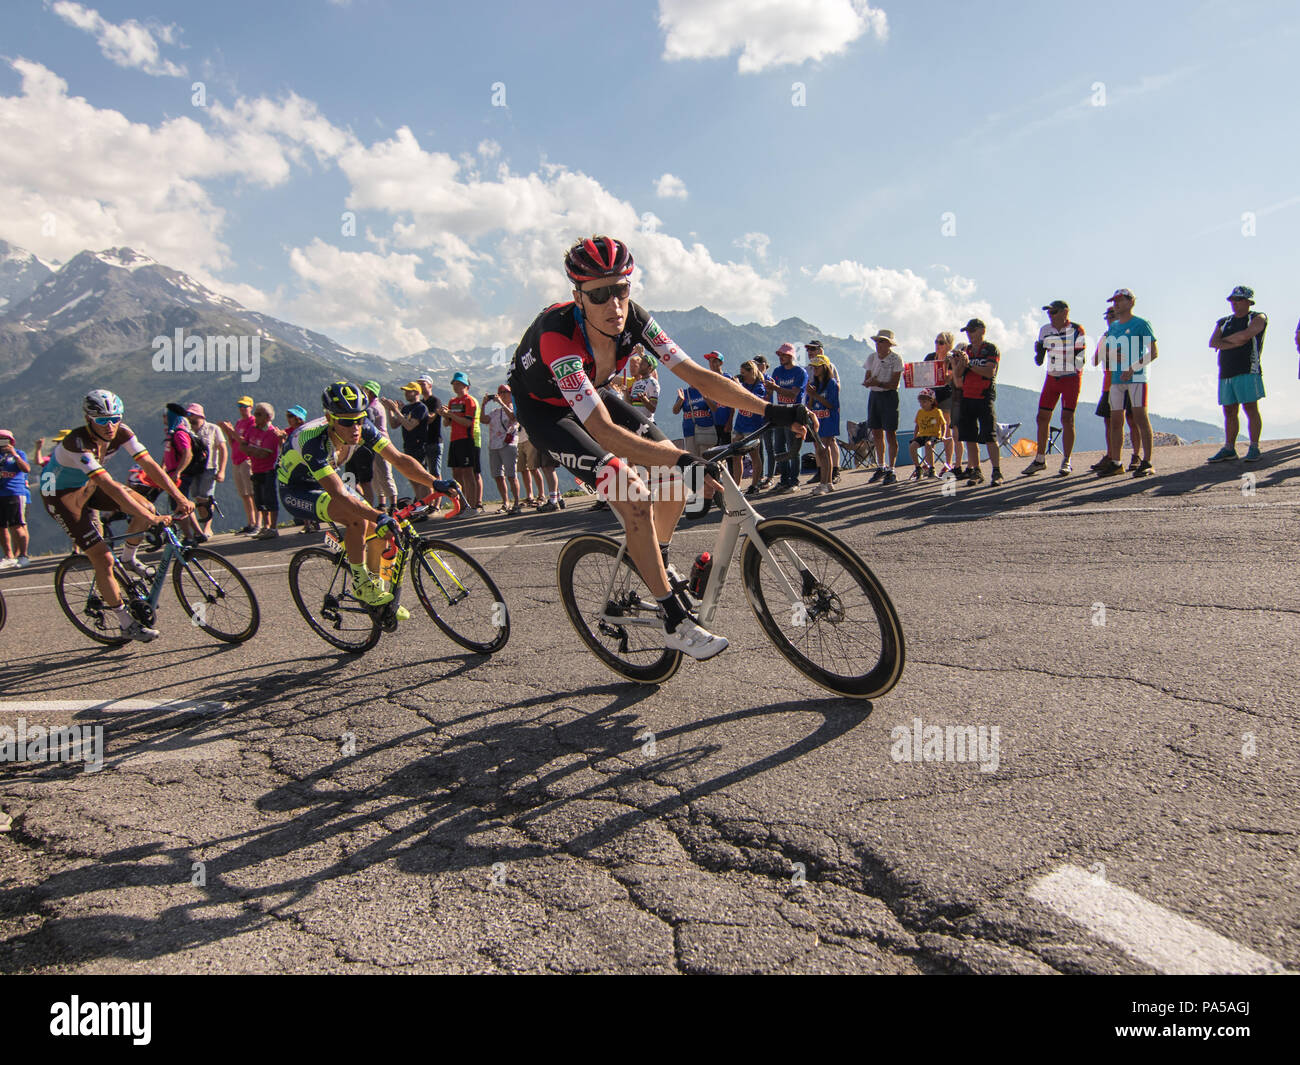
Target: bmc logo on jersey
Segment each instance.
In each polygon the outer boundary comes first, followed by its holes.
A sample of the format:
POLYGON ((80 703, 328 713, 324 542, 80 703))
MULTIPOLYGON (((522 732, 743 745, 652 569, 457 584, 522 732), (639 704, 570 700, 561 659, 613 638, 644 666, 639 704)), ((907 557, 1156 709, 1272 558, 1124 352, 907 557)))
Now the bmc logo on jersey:
POLYGON ((584 369, 583 360, 578 356, 569 356, 550 363, 550 368, 555 377, 559 379, 569 376, 582 373, 584 369))

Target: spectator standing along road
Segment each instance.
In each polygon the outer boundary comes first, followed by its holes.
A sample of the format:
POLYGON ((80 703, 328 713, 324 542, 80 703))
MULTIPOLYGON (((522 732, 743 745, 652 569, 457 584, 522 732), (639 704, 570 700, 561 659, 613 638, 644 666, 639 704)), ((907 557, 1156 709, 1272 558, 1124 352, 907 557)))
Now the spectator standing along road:
MULTIPOLYGON (((765 489, 770 486, 772 478, 777 475, 776 458, 780 448, 781 432, 779 428, 769 426, 761 437, 767 461, 766 474, 759 482, 759 489, 765 489)), ((769 402, 775 402, 775 383, 772 378, 767 357, 761 354, 754 357, 753 361, 766 388, 766 397, 769 402)))
POLYGON ((232 425, 228 422, 218 423, 221 430, 230 441, 232 449, 237 445, 248 455, 255 500, 257 527, 251 538, 260 540, 278 538, 278 492, 274 471, 278 460, 281 440, 284 434, 273 425, 275 410, 268 402, 257 403, 253 411, 253 425, 239 429, 242 422, 232 425))
POLYGON ((1000 466, 1000 453, 996 438, 995 383, 1000 361, 1000 353, 995 345, 984 340, 985 326, 980 319, 971 319, 963 329, 968 338, 968 349, 958 356, 963 368, 960 437, 967 447, 967 487, 973 487, 985 482, 979 461, 978 444, 986 445, 992 467, 990 484, 995 487, 1004 481, 1000 466))
POLYGON ((898 385, 903 369, 901 357, 895 349, 893 330, 883 329, 871 338, 877 349, 867 357, 863 385, 869 389, 867 427, 872 432, 878 467, 867 483, 880 482, 887 485, 897 482, 894 467, 898 451, 897 433, 899 414, 899 400, 898 385))
MULTIPOLYGON (((373 481, 377 482, 373 490, 380 509, 385 504, 391 505, 396 503, 397 495, 396 481, 390 465, 382 454, 372 454, 373 481)), ((362 387, 369 401, 367 409, 368 416, 383 436, 389 436, 387 413, 380 399, 381 387, 378 382, 371 380, 364 383, 362 387)))
POLYGON ((818 347, 808 360, 811 374, 807 387, 808 407, 818 416, 819 424, 815 443, 820 482, 811 489, 814 494, 826 494, 833 491, 833 476, 839 461, 838 435, 840 424, 840 389, 831 361, 818 347))
MULTIPOLYGON (((781 363, 772 373, 775 395, 773 401, 780 405, 804 404, 808 375, 807 370, 794 364, 795 350, 792 344, 784 343, 775 351, 781 363)), ((778 450, 790 456, 777 462, 780 481, 770 494, 784 494, 797 490, 801 459, 802 437, 796 434, 794 427, 783 427, 778 430, 778 450)))
POLYGON ((482 400, 483 419, 488 422, 489 438, 489 475, 494 478, 501 498, 500 512, 518 514, 522 512, 519 480, 517 472, 517 441, 518 421, 514 412, 512 395, 508 385, 502 383, 495 394, 487 393, 482 400))
MULTIPOLYGON (((949 383, 932 388, 935 409, 945 416, 944 421, 945 429, 943 437, 944 453, 944 466, 941 472, 946 474, 953 467, 955 450, 953 418, 951 410, 955 390, 949 383)), ((951 332, 945 331, 938 334, 935 339, 935 350, 926 356, 925 361, 933 361, 942 362, 951 380, 951 368, 948 357, 954 347, 955 337, 951 332)))
POLYGON ((1237 458, 1235 446, 1239 430, 1238 406, 1245 407, 1250 443, 1243 461, 1252 462, 1260 458, 1259 444, 1262 425, 1257 402, 1265 396, 1260 360, 1267 322, 1267 316, 1251 309, 1255 301, 1253 289, 1240 285, 1235 287, 1228 298, 1232 313, 1217 322, 1208 346, 1218 351, 1219 375, 1218 400, 1224 411, 1225 447, 1208 460, 1213 463, 1237 458))
MULTIPOLYGON (((399 407, 395 401, 387 399, 381 400, 389 415, 391 423, 403 429, 403 451, 417 462, 424 464, 428 442, 428 424, 430 420, 430 411, 421 398, 422 392, 420 384, 416 382, 409 382, 401 388, 405 402, 399 407)), ((409 479, 414 497, 422 496, 418 485, 409 479)))
POLYGON ((252 412, 254 404, 252 397, 245 395, 237 400, 238 415, 234 424, 235 434, 227 440, 230 444, 230 462, 234 471, 233 475, 235 486, 246 515, 246 525, 239 530, 239 534, 249 534, 256 531, 257 523, 250 463, 249 458, 240 448, 235 440, 249 428, 255 424, 252 412))
POLYGON ((1107 357, 1111 372, 1109 395, 1111 414, 1112 438, 1107 460, 1097 471, 1099 478, 1124 472, 1120 460, 1123 442, 1124 402, 1128 398, 1141 440, 1142 460, 1132 474, 1136 478, 1150 475, 1153 471, 1151 463, 1153 436, 1147 410, 1148 397, 1147 368, 1158 356, 1156 339, 1149 322, 1131 313, 1136 299, 1130 290, 1123 288, 1117 290, 1109 301, 1115 307, 1115 315, 1106 333, 1107 357))
MULTIPOLYGON (((750 456, 752 471, 750 487, 746 491, 746 495, 754 496, 760 493, 763 476, 763 446, 761 438, 755 438, 748 450, 740 454, 743 472, 743 460, 746 453, 750 456)), ((741 364, 739 379, 741 384, 754 395, 767 399, 767 388, 754 360, 748 360, 741 364)), ((756 431, 763 423, 763 415, 741 410, 736 412, 733 427, 734 436, 743 438, 756 431)), ((735 477, 738 483, 741 478, 735 477)))
POLYGON ((7 430, 0 430, 0 545, 3 549, 3 558, 0 562, 1 569, 28 565, 27 549, 29 540, 26 519, 26 513, 30 500, 27 477, 31 470, 26 454, 17 448, 15 436, 7 430))
POLYGON ((424 455, 424 464, 434 479, 440 479, 442 444, 442 420, 435 414, 441 407, 441 401, 433 391, 433 379, 426 374, 416 380, 421 389, 421 399, 430 413, 430 417, 427 426, 427 437, 424 455))
POLYGON ((483 513, 482 494, 481 461, 479 447, 478 405, 469 391, 470 380, 464 372, 458 371, 452 375, 451 386, 455 395, 438 412, 450 427, 448 450, 448 463, 452 468, 453 475, 461 487, 469 507, 476 514, 483 513))
POLYGON ((227 444, 217 428, 206 421, 204 409, 201 404, 191 403, 186 409, 192 431, 190 436, 201 440, 206 447, 206 458, 202 467, 187 474, 188 484, 182 484, 182 490, 195 505, 195 516, 201 533, 206 538, 212 536, 212 522, 215 505, 215 485, 225 480, 227 459, 229 454, 227 444))
POLYGON ((1064 300, 1055 300, 1041 309, 1049 312, 1049 323, 1041 328, 1035 347, 1035 362, 1039 365, 1047 364, 1047 375, 1040 397, 1037 418, 1037 451, 1034 459, 1021 475, 1032 475, 1045 469, 1051 419, 1058 399, 1062 408, 1062 463, 1059 473, 1063 476, 1071 472, 1071 457, 1075 440, 1074 416, 1079 396, 1087 342, 1083 328, 1069 321, 1069 305, 1064 300))

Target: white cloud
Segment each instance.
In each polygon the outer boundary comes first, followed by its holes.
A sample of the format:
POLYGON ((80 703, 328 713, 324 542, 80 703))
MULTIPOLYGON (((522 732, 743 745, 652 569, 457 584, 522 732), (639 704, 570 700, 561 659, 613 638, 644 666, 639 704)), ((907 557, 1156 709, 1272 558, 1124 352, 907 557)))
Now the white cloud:
POLYGON ((67 82, 36 62, 13 60, 23 86, 19 94, 0 97, 0 234, 48 259, 66 259, 86 248, 131 246, 252 307, 333 335, 343 343, 399 355, 432 345, 457 348, 513 341, 542 306, 568 294, 560 263, 565 248, 582 236, 606 231, 630 242, 637 260, 636 299, 656 309, 687 309, 702 303, 722 313, 772 323, 774 302, 786 289, 781 273, 714 258, 703 244, 658 231, 659 219, 612 194, 593 177, 549 162, 528 173, 514 173, 487 141, 460 157, 424 149, 407 127, 370 145, 329 121, 311 102, 291 94, 281 100, 239 98, 150 126, 68 94, 67 82), (357 213, 357 237, 324 230, 311 243, 285 251, 294 281, 270 293, 218 279, 233 266, 222 236, 230 180, 265 189, 304 179, 304 172, 337 167, 349 186, 345 207, 357 213))
POLYGON ((844 297, 856 297, 868 306, 869 316, 860 335, 869 337, 879 328, 891 328, 896 334, 904 361, 918 361, 933 349, 933 337, 940 331, 950 330, 962 341, 960 329, 971 317, 980 318, 987 326, 986 338, 998 346, 1005 358, 998 378, 1027 388, 1041 385, 1041 373, 1031 360, 1014 359, 1014 355, 1030 349, 1045 318, 1030 311, 1006 319, 995 314, 989 301, 976 298, 976 282, 956 274, 946 277, 938 288, 912 271, 867 266, 848 259, 838 263, 822 265, 812 276, 813 281, 835 286, 844 297))
POLYGON ((131 18, 117 25, 108 21, 95 10, 69 0, 57 0, 49 8, 63 21, 94 36, 103 55, 120 67, 137 69, 155 76, 185 76, 185 68, 162 58, 155 34, 165 43, 173 44, 176 36, 172 26, 150 28, 131 18))
POLYGON ((761 261, 765 261, 767 257, 767 251, 772 239, 768 235, 761 232, 749 232, 733 243, 737 246, 750 251, 761 261))
POLYGON ((656 181, 656 195, 660 198, 686 199, 688 195, 687 190, 683 181, 670 173, 665 173, 656 181))
POLYGON ((841 53, 864 33, 884 41, 888 32, 885 11, 873 8, 864 0, 801 0, 800 4, 785 0, 659 0, 659 24, 665 33, 664 60, 719 58, 739 50, 738 72, 752 73, 779 66, 790 65, 841 53))

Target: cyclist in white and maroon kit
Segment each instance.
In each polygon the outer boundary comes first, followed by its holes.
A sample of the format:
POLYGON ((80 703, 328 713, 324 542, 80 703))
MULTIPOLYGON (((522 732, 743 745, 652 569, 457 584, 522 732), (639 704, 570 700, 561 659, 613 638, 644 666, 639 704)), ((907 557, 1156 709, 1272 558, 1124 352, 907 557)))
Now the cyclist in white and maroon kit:
MULTIPOLYGON (((565 256, 565 270, 573 285, 574 301, 550 306, 529 327, 514 354, 509 379, 519 418, 532 442, 607 499, 626 529, 628 554, 664 611, 665 646, 703 661, 727 649, 727 639, 704 630, 684 609, 670 588, 666 564, 668 546, 684 505, 684 498, 651 503, 649 490, 631 465, 684 471, 703 464, 675 447, 658 428, 608 384, 640 345, 663 365, 708 398, 734 409, 764 414, 773 425, 796 425, 807 413, 802 406, 775 407, 733 381, 711 371, 690 359, 630 296, 634 259, 624 243, 604 235, 577 242, 565 256)), ((717 489, 717 483, 706 478, 706 490, 717 489)))

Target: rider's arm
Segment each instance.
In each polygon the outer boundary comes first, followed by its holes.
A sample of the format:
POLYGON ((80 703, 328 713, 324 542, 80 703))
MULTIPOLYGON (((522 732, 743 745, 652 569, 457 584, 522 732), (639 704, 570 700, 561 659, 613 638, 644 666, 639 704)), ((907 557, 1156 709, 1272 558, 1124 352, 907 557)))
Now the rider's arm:
POLYGON ((147 452, 142 452, 133 457, 152 483, 163 488, 173 502, 176 508, 175 513, 183 517, 192 507, 189 501, 181 492, 178 486, 165 471, 147 452))
POLYGON ((690 385, 694 387, 708 399, 712 399, 715 405, 722 405, 758 414, 766 413, 767 400, 753 394, 735 381, 703 367, 683 356, 672 359, 670 369, 690 385))
POLYGON ((433 477, 424 466, 392 445, 374 449, 375 456, 388 462, 393 470, 406 476, 408 480, 426 485, 432 491, 434 482, 433 477))
MULTIPOLYGON (((96 490, 101 491, 114 501, 123 513, 144 518, 152 523, 158 523, 163 518, 147 500, 117 482, 102 469, 97 475, 92 477, 85 488, 92 493, 96 490)), ((144 464, 140 463, 143 470, 144 464)))

